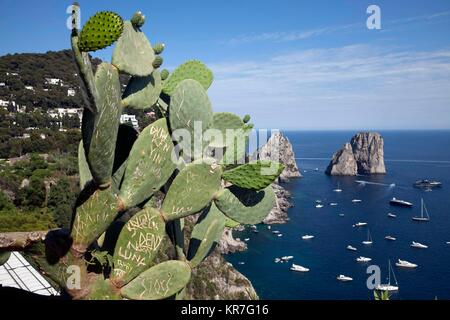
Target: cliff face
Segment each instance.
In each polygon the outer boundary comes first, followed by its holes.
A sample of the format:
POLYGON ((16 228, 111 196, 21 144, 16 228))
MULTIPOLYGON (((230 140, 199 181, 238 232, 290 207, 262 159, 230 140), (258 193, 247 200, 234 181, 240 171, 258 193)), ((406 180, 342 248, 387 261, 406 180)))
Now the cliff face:
POLYGON ((353 136, 350 143, 346 143, 342 148, 334 154, 330 163, 326 170, 326 174, 333 175, 343 175, 354 176, 358 174, 385 174, 386 172, 384 161, 384 143, 383 139, 379 133, 371 132, 361 132, 353 136))

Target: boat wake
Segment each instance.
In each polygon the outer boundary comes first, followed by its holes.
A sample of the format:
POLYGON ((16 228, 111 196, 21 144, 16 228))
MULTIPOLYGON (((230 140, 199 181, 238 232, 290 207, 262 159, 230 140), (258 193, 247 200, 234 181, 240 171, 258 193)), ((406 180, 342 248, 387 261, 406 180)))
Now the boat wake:
POLYGON ((394 183, 389 184, 383 183, 374 182, 362 180, 356 180, 355 182, 361 185, 376 185, 383 186, 391 188, 395 187, 397 185, 394 183))

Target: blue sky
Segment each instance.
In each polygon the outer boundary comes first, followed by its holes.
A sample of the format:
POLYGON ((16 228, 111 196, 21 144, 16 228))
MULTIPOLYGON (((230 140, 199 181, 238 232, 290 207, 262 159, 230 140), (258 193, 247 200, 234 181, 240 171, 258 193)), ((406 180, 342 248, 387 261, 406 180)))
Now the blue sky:
MULTIPOLYGON (((450 129, 450 0, 425 1, 421 0, 369 1, 362 0, 266 1, 171 1, 117 0, 103 1, 81 0, 82 23, 98 10, 112 10, 127 18, 140 9, 148 18, 143 30, 152 42, 166 42, 164 67, 171 70, 183 61, 193 58, 202 60, 214 71, 215 80, 209 92, 215 111, 229 111, 241 114, 250 113, 257 128, 313 129, 450 129), (378 5, 381 10, 381 30, 366 29, 367 7, 372 4, 378 5)), ((60 0, 34 1, 1 0, 0 27, 0 55, 18 52, 41 52, 69 48, 68 30, 64 26, 67 18, 66 7, 73 2, 60 0)), ((109 59, 111 48, 95 54, 101 58, 109 59)))

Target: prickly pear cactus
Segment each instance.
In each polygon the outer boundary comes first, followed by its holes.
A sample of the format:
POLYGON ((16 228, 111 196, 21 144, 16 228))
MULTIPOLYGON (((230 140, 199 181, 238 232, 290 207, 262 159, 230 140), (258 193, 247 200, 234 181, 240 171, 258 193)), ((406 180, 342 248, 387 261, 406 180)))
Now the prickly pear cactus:
POLYGON ((277 162, 265 160, 260 160, 245 164, 230 170, 225 171, 222 175, 223 179, 239 187, 254 190, 260 190, 265 188, 275 181, 284 169, 284 165, 277 162))
POLYGON ((127 86, 122 98, 123 98, 122 102, 124 107, 131 107, 137 109, 147 109, 153 107, 157 102, 160 96, 162 88, 162 81, 160 72, 158 70, 154 70, 151 75, 144 77, 132 77, 127 86))
POLYGON ((186 62, 175 69, 164 84, 163 88, 163 92, 171 97, 177 87, 182 81, 187 79, 191 79, 195 80, 200 83, 205 90, 209 88, 213 80, 213 75, 211 71, 204 64, 199 61, 195 60, 191 60, 186 62))

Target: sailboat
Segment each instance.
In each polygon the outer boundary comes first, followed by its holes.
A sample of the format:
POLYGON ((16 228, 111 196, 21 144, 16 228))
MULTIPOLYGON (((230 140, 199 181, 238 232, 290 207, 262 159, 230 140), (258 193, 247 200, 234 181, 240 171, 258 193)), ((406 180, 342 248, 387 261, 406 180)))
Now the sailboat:
POLYGON ((340 187, 339 181, 338 183, 338 187, 332 191, 337 192, 339 192, 337 193, 342 192, 342 189, 340 187))
POLYGON ((421 202, 421 215, 420 217, 416 217, 418 216, 411 218, 415 221, 424 222, 428 222, 430 219, 429 215, 424 202, 422 197, 421 202), (426 215, 426 217, 424 217, 424 212, 426 215))
POLYGON ((366 241, 362 241, 363 244, 367 245, 371 245, 373 243, 371 235, 369 229, 368 231, 368 237, 366 241))
POLYGON ((399 287, 398 286, 397 280, 395 276, 394 270, 393 270, 389 259, 388 270, 389 274, 388 279, 388 283, 386 284, 378 284, 375 288, 375 290, 384 291, 398 291, 399 287), (391 271, 395 282, 395 286, 393 285, 391 285, 391 271))

